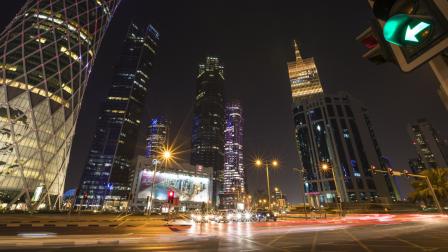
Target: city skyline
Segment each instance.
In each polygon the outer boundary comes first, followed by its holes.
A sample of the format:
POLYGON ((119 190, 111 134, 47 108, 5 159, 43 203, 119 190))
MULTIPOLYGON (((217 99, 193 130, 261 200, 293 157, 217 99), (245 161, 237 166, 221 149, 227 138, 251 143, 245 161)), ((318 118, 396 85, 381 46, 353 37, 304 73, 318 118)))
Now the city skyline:
MULTIPOLYGON (((157 8, 148 8, 158 29, 170 30, 166 37, 165 44, 161 51, 166 57, 158 67, 168 69, 164 72, 155 74, 154 89, 159 95, 151 100, 152 114, 164 113, 172 115, 176 130, 182 129, 178 139, 180 143, 185 143, 190 132, 186 117, 190 114, 194 82, 189 81, 193 78, 194 66, 210 51, 221 51, 216 54, 223 58, 229 77, 228 91, 231 97, 239 98, 246 108, 247 122, 246 128, 248 132, 245 154, 249 163, 248 171, 254 181, 263 181, 263 174, 251 166, 250 158, 258 154, 269 156, 278 156, 282 162, 282 167, 272 175, 274 183, 279 184, 281 178, 285 178, 289 189, 286 193, 296 202, 300 197, 299 185, 291 184, 297 181, 297 177, 292 172, 286 171, 297 166, 297 157, 294 151, 294 143, 290 136, 293 127, 287 123, 291 116, 283 111, 289 106, 287 72, 284 62, 290 61, 291 40, 295 38, 300 39, 300 47, 315 58, 323 85, 331 91, 340 90, 348 90, 369 107, 371 118, 377 129, 376 133, 385 155, 391 158, 392 164, 397 167, 407 167, 407 160, 415 151, 406 132, 406 124, 428 114, 428 119, 439 129, 447 128, 446 123, 442 118, 445 112, 436 93, 438 84, 426 66, 411 74, 403 74, 393 65, 376 66, 360 58, 364 49, 352 39, 369 23, 365 16, 371 16, 370 9, 365 2, 354 3, 353 8, 360 12, 346 11, 343 20, 366 20, 357 24, 352 24, 336 35, 336 26, 329 21, 335 16, 331 12, 324 10, 323 21, 315 24, 315 30, 320 31, 311 35, 311 31, 308 27, 299 25, 314 16, 309 14, 320 7, 318 3, 300 3, 304 7, 297 8, 298 3, 289 2, 290 8, 273 8, 273 13, 284 13, 278 22, 263 21, 263 17, 269 16, 264 5, 257 7, 258 12, 249 12, 247 17, 237 14, 237 20, 259 20, 260 25, 249 33, 253 38, 247 36, 239 29, 230 29, 219 18, 234 25, 219 12, 217 18, 211 18, 223 33, 208 37, 198 36, 194 28, 204 16, 199 15, 175 29, 174 23, 199 13, 197 12, 186 13, 175 12, 176 20, 169 21, 161 16, 170 8, 166 4, 158 3, 159 15, 153 10, 157 8), (169 62, 178 57, 184 59, 176 67, 180 71, 175 75, 169 72, 169 62), (288 150, 280 148, 280 153, 269 151, 270 140, 277 146, 287 146, 288 150), (408 96, 412 93, 418 93, 421 99, 417 107, 408 96), (174 105, 169 108, 164 100, 170 92, 174 97, 174 105), (295 16, 288 9, 304 9, 296 19, 289 18, 295 16), (237 47, 231 38, 236 35, 244 38, 237 47), (277 36, 265 37, 265 31, 261 32, 261 26, 277 36), (261 97, 272 101, 269 106, 258 101, 261 97), (272 127, 277 132, 286 132, 278 136, 270 135, 272 127), (325 42, 333 38, 341 38, 329 46, 325 42), (223 45, 232 45, 237 49, 225 50, 223 45), (234 74, 239 69, 246 69, 245 74, 234 74), (361 73, 372 75, 367 79, 360 78, 361 73), (174 40, 179 35, 185 45, 174 40), (397 141, 388 141, 395 135, 399 137, 397 141), (351 69, 341 67, 345 64, 351 64, 351 69), (200 40, 201 50, 194 46, 200 40), (242 56, 245 60, 236 60, 237 55, 242 56), (376 99, 372 94, 380 95, 382 99, 376 99), (186 46, 191 48, 182 53, 186 46), (172 92, 174 86, 178 91, 172 92), (252 63, 257 61, 265 64, 252 63), (275 123, 281 121, 282 125, 275 123)), ((117 58, 112 53, 123 38, 125 28, 134 14, 123 11, 118 13, 120 20, 116 21, 107 38, 104 51, 100 51, 102 66, 96 66, 88 87, 86 103, 90 105, 87 113, 81 113, 77 134, 87 136, 75 139, 73 151, 85 159, 86 153, 85 149, 93 134, 91 121, 98 116, 99 102, 106 94, 105 89, 110 82, 111 63, 117 58)), ((137 20, 147 20, 143 16, 143 8, 137 8, 136 2, 128 1, 122 5, 124 9, 136 11, 137 20)), ((78 167, 74 164, 70 170, 73 174, 67 183, 73 187, 80 176, 78 167)), ((212 35, 215 30, 210 27, 198 26, 201 32, 207 31, 212 35)), ((17 11, 24 1, 7 4, 17 11)), ((0 18, 5 26, 12 18, 13 14, 0 18)), ((329 9, 341 9, 331 3, 329 9)), ((185 7, 190 11, 198 6, 185 7)), ((257 189, 257 185, 251 185, 251 190, 257 189)), ((204 5, 202 9, 215 7, 204 5)), ((184 149, 190 149, 186 143, 184 149)), ((81 110, 87 111, 86 105, 81 110)), ((224 4, 223 9, 229 9, 224 4)))

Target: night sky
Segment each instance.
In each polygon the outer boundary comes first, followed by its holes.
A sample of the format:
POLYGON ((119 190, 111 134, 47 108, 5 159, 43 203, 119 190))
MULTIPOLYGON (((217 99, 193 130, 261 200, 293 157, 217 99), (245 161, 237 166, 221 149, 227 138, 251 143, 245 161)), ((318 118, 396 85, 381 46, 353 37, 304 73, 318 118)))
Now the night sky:
MULTIPOLYGON (((197 66, 208 55, 220 57, 225 67, 225 90, 227 98, 241 99, 244 111, 245 127, 244 151, 249 187, 252 192, 265 188, 265 173, 252 165, 253 158, 260 155, 267 158, 277 157, 282 165, 272 173, 271 186, 279 185, 292 201, 300 201, 302 196, 302 185, 298 176, 291 169, 299 166, 294 137, 291 107, 291 97, 286 62, 293 60, 292 39, 298 39, 303 57, 314 57, 325 92, 348 91, 368 107, 383 154, 391 159, 392 165, 398 169, 407 168, 407 159, 417 156, 406 132, 406 124, 424 116, 444 134, 448 133, 447 113, 437 94, 438 83, 428 65, 424 66, 412 73, 404 74, 393 64, 374 65, 360 57, 366 50, 354 39, 367 28, 372 17, 367 0, 335 1, 309 1, 287 0, 264 3, 260 1, 171 1, 123 0, 106 34, 89 81, 76 131, 65 188, 77 187, 85 163, 99 110, 111 84, 114 63, 118 61, 118 55, 127 27, 132 19, 139 25, 153 24, 160 33, 161 38, 158 56, 154 66, 148 103, 148 121, 150 115, 164 114, 173 122, 172 135, 177 135, 176 145, 187 152, 190 147, 191 121, 197 66)), ((14 0, 3 3, 0 26, 5 27, 25 1, 14 0)), ((187 162, 190 155, 186 152, 182 156, 187 162)))

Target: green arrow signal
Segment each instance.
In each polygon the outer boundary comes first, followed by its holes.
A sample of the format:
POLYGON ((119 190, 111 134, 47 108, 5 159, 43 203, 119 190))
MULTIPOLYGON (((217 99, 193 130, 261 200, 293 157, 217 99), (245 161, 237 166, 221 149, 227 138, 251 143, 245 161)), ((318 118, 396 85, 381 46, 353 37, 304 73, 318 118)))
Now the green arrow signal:
POLYGON ((432 28, 431 22, 427 20, 423 20, 420 18, 405 14, 400 14, 390 17, 385 24, 383 30, 384 39, 390 43, 395 44, 399 46, 408 45, 415 46, 423 42, 427 38, 429 37, 429 33, 424 32, 426 31, 430 31, 432 28))
POLYGON ((431 24, 422 21, 412 28, 409 24, 407 27, 405 35, 405 39, 406 41, 417 42, 415 43, 421 42, 417 39, 416 35, 428 28, 430 25, 431 24))

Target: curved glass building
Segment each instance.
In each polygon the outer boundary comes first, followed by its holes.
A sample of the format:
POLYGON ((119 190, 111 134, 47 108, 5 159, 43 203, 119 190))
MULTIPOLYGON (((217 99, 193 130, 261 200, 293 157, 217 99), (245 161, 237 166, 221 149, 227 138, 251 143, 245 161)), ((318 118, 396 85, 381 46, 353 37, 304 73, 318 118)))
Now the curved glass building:
POLYGON ((51 208, 57 207, 61 203, 59 199, 63 192, 67 166, 76 123, 88 78, 103 37, 120 0, 44 0, 38 1, 28 0, 20 11, 0 35, 0 202, 9 203, 24 202, 16 206, 30 209, 40 207, 42 203, 51 208))

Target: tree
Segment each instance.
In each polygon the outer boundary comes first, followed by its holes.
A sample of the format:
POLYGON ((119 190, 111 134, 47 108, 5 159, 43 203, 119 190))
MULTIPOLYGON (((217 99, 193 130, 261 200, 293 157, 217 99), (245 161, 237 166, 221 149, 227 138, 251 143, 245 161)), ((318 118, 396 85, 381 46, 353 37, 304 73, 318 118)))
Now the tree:
MULTIPOLYGON (((421 172, 420 175, 427 176, 429 179, 434 189, 436 196, 442 206, 448 199, 448 168, 433 168, 431 169, 427 169, 421 172)), ((413 202, 424 202, 426 206, 427 204, 433 202, 433 197, 430 189, 425 179, 417 179, 411 184, 416 191, 409 193, 409 199, 413 202)))

